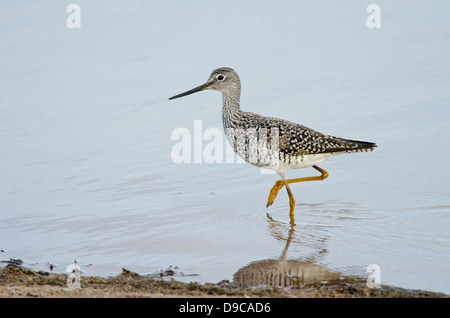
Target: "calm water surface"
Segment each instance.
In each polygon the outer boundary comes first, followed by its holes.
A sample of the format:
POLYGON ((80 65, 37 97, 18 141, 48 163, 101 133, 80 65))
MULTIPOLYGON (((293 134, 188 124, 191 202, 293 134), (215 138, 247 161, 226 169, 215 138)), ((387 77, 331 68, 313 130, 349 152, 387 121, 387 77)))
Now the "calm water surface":
MULTIPOLYGON (((308 273, 326 279, 334 274, 367 276, 367 265, 379 264, 382 284, 450 293, 450 246, 449 242, 450 176, 448 167, 450 128, 450 62, 449 6, 444 0, 426 4, 418 2, 378 2, 382 9, 382 29, 373 30, 366 27, 366 7, 352 1, 302 4, 294 2, 278 7, 269 2, 258 5, 236 3, 189 5, 183 2, 80 2, 82 29, 67 29, 65 5, 50 3, 11 3, 4 6, 0 24, 0 150, 0 260, 20 258, 26 266, 48 270, 49 263, 60 273, 76 259, 85 275, 113 275, 123 267, 146 275, 176 265, 180 280, 217 282, 226 279, 242 282, 269 272, 308 273), (325 181, 292 185, 297 204, 294 225, 290 225, 288 197, 282 190, 272 207, 265 209, 267 196, 277 177, 246 164, 174 164, 170 154, 176 142, 170 138, 176 128, 186 128, 194 135, 194 120, 202 120, 202 130, 221 127, 221 94, 209 91, 169 102, 167 98, 204 82, 213 68, 230 65, 239 73, 243 86, 241 107, 245 110, 292 120, 331 135, 376 142, 380 146, 372 153, 337 156, 319 165, 331 174, 325 181), (227 20, 218 19, 220 12, 227 12, 227 20)), ((289 178, 316 174, 314 168, 288 172, 289 178)))

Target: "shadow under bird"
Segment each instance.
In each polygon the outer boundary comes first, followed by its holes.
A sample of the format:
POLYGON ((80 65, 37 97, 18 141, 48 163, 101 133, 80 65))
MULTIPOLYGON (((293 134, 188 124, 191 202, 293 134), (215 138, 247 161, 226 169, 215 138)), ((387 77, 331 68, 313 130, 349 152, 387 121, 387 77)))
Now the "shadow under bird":
POLYGON ((227 139, 236 153, 246 161, 256 166, 277 171, 282 179, 276 182, 272 188, 268 198, 267 207, 272 205, 280 189, 285 186, 289 197, 290 215, 294 215, 295 199, 288 184, 307 181, 322 180, 328 177, 328 172, 315 165, 335 155, 344 153, 367 152, 373 151, 377 144, 370 142, 352 140, 326 135, 299 124, 278 118, 261 116, 257 114, 241 110, 240 105, 241 84, 239 76, 231 67, 221 67, 213 71, 206 83, 168 99, 171 100, 205 90, 216 90, 222 93, 223 100, 222 111, 222 120, 227 139), (286 179, 286 170, 311 167, 319 171, 322 175, 316 176, 292 179, 286 179))

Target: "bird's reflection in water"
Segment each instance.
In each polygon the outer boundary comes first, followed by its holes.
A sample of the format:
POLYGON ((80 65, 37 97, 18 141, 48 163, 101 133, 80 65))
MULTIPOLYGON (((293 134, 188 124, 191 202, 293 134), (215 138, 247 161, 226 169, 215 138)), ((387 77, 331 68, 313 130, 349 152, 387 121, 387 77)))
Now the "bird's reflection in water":
POLYGON ((268 215, 269 228, 273 237, 286 242, 280 259, 271 259, 252 262, 248 265, 239 269, 234 275, 233 279, 235 284, 241 287, 268 286, 278 287, 295 286, 304 286, 313 285, 318 283, 335 284, 350 280, 352 278, 344 277, 339 273, 331 271, 315 263, 314 259, 327 251, 324 247, 326 239, 325 233, 306 233, 296 233, 296 223, 292 215, 289 224, 287 223, 274 220, 268 215), (287 254, 289 247, 293 241, 297 244, 305 244, 309 247, 314 246, 314 251, 312 257, 307 257, 302 260, 287 259, 287 254))

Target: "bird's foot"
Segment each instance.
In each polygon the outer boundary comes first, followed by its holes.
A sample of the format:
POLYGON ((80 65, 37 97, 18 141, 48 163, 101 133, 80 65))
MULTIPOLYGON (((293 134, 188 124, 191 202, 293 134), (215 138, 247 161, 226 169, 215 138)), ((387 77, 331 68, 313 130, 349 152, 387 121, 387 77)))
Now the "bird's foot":
POLYGON ((274 201, 277 196, 277 195, 280 190, 284 185, 284 181, 282 180, 280 180, 276 182, 272 188, 269 195, 267 205, 266 207, 268 207, 273 204, 274 201))

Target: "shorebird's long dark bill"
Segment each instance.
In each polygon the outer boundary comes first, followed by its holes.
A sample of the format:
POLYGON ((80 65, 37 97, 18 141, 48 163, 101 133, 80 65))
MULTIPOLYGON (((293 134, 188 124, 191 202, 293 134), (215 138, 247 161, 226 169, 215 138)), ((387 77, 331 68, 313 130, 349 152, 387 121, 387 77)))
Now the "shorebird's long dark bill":
POLYGON ((185 92, 174 96, 169 98, 169 100, 175 99, 181 97, 195 93, 206 89, 211 85, 208 82, 197 87, 185 92))

